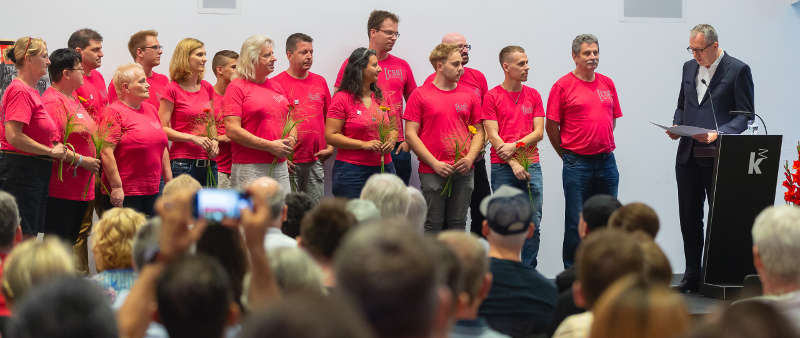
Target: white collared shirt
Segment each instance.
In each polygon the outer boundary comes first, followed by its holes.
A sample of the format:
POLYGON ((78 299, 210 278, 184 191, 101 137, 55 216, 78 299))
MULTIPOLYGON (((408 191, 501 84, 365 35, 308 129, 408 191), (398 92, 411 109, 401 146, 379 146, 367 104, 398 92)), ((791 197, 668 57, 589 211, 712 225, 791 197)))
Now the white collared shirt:
POLYGON ((724 50, 721 50, 721 52, 717 59, 707 68, 703 66, 699 66, 698 72, 696 78, 696 89, 698 97, 698 103, 702 102, 702 100, 705 95, 709 85, 711 84, 711 80, 713 77, 721 60, 724 55, 724 50), (706 84, 702 84, 702 80, 705 80, 706 84))

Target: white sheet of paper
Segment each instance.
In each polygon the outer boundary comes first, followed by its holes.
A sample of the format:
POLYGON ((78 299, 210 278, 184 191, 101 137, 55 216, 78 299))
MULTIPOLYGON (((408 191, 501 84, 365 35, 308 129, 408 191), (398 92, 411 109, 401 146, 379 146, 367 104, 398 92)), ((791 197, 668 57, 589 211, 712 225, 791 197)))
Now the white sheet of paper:
POLYGON ((669 131, 675 134, 682 136, 688 136, 690 137, 699 134, 705 134, 714 130, 691 126, 683 126, 683 125, 668 127, 651 121, 651 125, 652 124, 661 128, 669 131))

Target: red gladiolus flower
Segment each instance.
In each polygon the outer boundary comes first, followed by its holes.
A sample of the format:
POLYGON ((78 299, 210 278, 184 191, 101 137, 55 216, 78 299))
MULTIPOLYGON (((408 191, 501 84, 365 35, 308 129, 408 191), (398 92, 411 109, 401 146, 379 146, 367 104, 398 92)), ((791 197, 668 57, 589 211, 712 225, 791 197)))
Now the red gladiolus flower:
POLYGON ((516 148, 524 148, 526 146, 524 142, 519 142, 516 144, 516 148))

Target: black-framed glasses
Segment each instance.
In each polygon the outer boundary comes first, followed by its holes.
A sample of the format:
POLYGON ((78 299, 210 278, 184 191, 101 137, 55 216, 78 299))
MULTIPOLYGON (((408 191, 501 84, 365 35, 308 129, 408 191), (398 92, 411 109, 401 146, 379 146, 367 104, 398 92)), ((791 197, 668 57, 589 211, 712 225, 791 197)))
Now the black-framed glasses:
POLYGON ((700 49, 696 49, 689 46, 686 49, 689 54, 700 53, 704 52, 707 48, 711 47, 714 43, 713 42, 700 49))
POLYGON ((162 45, 154 45, 150 46, 145 46, 140 48, 145 49, 152 49, 156 51, 161 50, 162 50, 164 46, 162 45))
POLYGON ((381 32, 390 36, 394 36, 395 38, 399 38, 400 34, 401 33, 389 30, 378 30, 381 32))

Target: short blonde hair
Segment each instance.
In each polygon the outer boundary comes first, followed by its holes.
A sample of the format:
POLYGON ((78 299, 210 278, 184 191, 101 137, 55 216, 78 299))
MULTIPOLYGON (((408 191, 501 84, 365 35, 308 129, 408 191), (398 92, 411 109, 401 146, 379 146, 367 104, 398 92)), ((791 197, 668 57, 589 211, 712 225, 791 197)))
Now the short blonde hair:
POLYGON ((118 67, 115 72, 112 80, 118 97, 122 97, 123 84, 128 84, 132 82, 136 79, 137 75, 145 75, 143 68, 140 64, 134 63, 123 65, 118 67))
POLYGON ((145 215, 130 208, 112 208, 104 213, 99 222, 95 224, 92 231, 91 244, 92 251, 94 255, 98 272, 106 270, 125 268, 129 268, 133 266, 132 253, 132 248, 134 239, 137 231, 147 221, 145 215))
POLYGON ((41 241, 30 239, 25 241, 16 246, 6 258, 3 264, 2 289, 3 293, 8 300, 13 302, 21 299, 31 289, 43 283, 61 276, 76 274, 75 264, 72 252, 65 244, 55 237, 46 237, 41 241))
POLYGON ((459 52, 460 48, 454 44, 450 44, 440 43, 432 50, 429 56, 429 60, 435 71, 437 62, 445 62, 449 58, 452 53, 459 52))
POLYGON ((17 68, 24 67, 25 56, 39 55, 47 52, 47 47, 45 41, 39 38, 34 38, 29 36, 20 38, 17 40, 12 48, 6 51, 6 55, 2 56, 6 59, 13 62, 17 68))
POLYGON ((255 67, 258 62, 262 47, 273 47, 273 40, 266 36, 262 35, 252 35, 243 42, 237 64, 236 72, 240 77, 251 81, 255 80, 255 67))
POLYGON ((189 174, 182 174, 167 182, 165 185, 162 192, 162 196, 167 196, 183 191, 187 191, 195 193, 202 188, 201 184, 189 174))
MULTIPOLYGON (((180 82, 186 80, 192 73, 189 61, 193 52, 198 49, 204 47, 203 42, 193 38, 185 38, 178 43, 172 55, 170 62, 169 73, 170 71, 170 79, 173 81, 180 82)), ((203 79, 204 72, 200 71, 198 78, 198 82, 203 79)))

